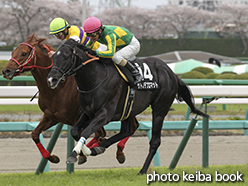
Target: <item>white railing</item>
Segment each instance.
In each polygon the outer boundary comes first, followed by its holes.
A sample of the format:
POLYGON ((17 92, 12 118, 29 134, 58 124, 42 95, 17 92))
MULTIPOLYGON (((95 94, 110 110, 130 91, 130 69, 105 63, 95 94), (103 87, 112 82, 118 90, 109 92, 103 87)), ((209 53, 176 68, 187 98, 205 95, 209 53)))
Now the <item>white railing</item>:
MULTIPOLYGON (((199 104, 203 101, 200 97, 219 97, 219 99, 213 101, 212 104, 248 104, 248 86, 244 85, 245 86, 229 86, 225 85, 221 86, 210 85, 204 86, 200 85, 202 86, 189 86, 195 99, 195 104, 199 104), (222 98, 221 97, 231 97, 233 98, 222 98)), ((35 86, 0 86, 0 105, 14 105, 33 104, 38 104, 38 98, 36 98, 31 102, 30 100, 35 94, 38 90, 39 89, 35 86)), ((172 103, 176 104, 178 103, 176 100, 172 103)))

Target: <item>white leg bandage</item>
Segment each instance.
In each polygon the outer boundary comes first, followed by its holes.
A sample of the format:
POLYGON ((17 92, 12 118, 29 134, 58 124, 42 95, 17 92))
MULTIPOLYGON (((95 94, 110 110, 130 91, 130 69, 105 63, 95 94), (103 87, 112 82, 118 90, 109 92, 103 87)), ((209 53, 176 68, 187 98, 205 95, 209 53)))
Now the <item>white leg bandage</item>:
POLYGON ((85 138, 83 137, 81 137, 77 144, 74 148, 73 151, 76 151, 77 154, 79 154, 82 148, 83 145, 84 147, 85 138))
POLYGON ((89 156, 91 154, 91 150, 85 145, 82 147, 82 151, 85 156, 89 156))
POLYGON ((77 154, 80 154, 81 150, 83 150, 81 151, 85 154, 83 155, 89 156, 91 153, 91 151, 85 144, 86 139, 83 137, 81 137, 77 144, 74 148, 73 151, 76 151, 77 154))

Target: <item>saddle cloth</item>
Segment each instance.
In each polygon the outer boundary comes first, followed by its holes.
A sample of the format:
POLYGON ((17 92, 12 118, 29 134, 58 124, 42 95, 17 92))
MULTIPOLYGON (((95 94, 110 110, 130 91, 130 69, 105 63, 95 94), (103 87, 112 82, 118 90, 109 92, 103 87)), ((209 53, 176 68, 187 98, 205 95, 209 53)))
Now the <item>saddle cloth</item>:
POLYGON ((149 67, 146 63, 142 63, 141 65, 137 63, 134 63, 136 67, 139 71, 143 77, 143 78, 141 82, 134 85, 134 79, 130 71, 126 68, 122 66, 117 65, 114 63, 115 66, 121 76, 130 86, 136 90, 153 90, 158 88, 159 87, 153 76, 152 72, 149 67))

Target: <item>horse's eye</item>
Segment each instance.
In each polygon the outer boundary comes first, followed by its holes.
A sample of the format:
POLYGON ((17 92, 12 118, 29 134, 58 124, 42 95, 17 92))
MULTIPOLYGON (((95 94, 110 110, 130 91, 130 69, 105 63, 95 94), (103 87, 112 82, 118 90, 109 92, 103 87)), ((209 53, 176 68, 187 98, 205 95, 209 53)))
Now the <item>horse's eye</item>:
POLYGON ((24 57, 28 54, 25 52, 23 52, 22 55, 24 57))

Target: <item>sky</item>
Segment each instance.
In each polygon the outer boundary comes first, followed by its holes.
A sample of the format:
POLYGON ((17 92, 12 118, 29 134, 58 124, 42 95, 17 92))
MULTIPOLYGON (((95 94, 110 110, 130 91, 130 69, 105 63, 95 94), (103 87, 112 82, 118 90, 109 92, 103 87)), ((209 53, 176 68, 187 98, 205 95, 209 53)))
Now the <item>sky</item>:
MULTIPOLYGON (((155 6, 162 5, 166 5, 167 0, 152 0, 154 1, 148 0, 131 0, 131 5, 134 6, 142 8, 154 9, 157 7, 155 6)), ((86 1, 90 3, 90 5, 98 6, 96 5, 98 5, 100 0, 92 0, 88 0, 86 1)), ((102 1, 104 2, 104 0, 101 0, 102 1)), ((123 1, 125 0, 121 0, 123 1)))
MULTIPOLYGON (((154 9, 158 6, 161 5, 165 5, 167 4, 167 0, 131 0, 131 6, 140 7, 138 8, 154 9)), ((105 0, 85 0, 90 4, 88 5, 93 6, 95 7, 95 11, 97 11, 99 6, 99 2, 105 2, 105 0)), ((125 0, 120 0, 121 2, 125 2, 125 0)), ((58 0, 61 1, 65 1, 65 2, 68 0, 58 0)), ((82 0, 81 0, 82 2, 84 1, 82 0)), ((126 0, 127 3, 128 0, 126 0)))

